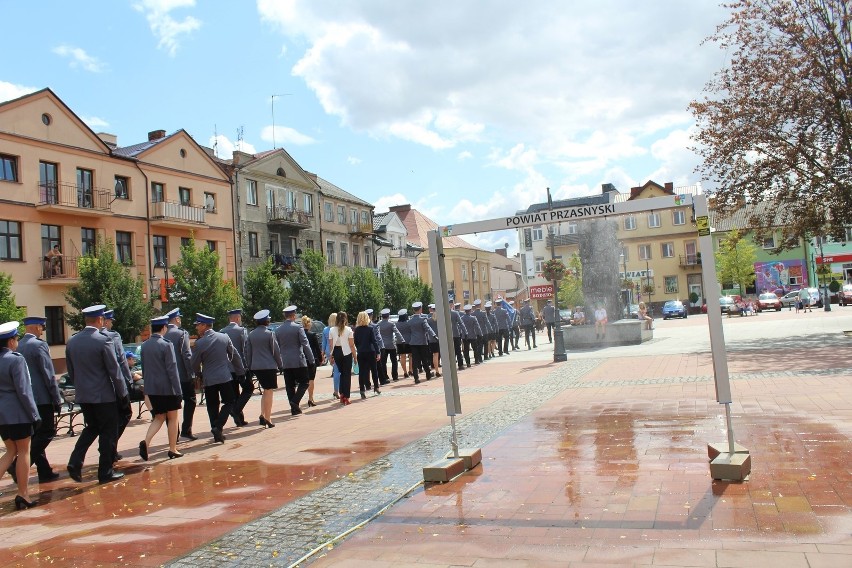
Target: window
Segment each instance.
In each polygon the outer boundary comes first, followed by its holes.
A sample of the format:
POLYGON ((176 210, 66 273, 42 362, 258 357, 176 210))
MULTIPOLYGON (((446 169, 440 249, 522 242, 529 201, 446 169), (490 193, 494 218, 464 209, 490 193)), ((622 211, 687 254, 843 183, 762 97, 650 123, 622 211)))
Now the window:
POLYGON ((254 180, 246 180, 246 190, 247 194, 246 201, 248 205, 258 206, 257 182, 254 180))
POLYGON ((358 246, 354 245, 352 251, 353 255, 353 266, 359 266, 360 264, 360 250, 358 246))
POLYGON ((309 216, 313 216, 313 196, 307 193, 303 195, 304 212, 309 216))
POLYGON ((362 211, 361 214, 361 226, 363 227, 367 227, 371 228, 370 217, 369 212, 367 211, 362 211))
POLYGON ((129 199, 129 178, 121 176, 115 176, 114 194, 116 199, 129 199))
POLYGON ((207 240, 206 243, 207 247, 210 252, 215 252, 217 248, 217 244, 216 241, 207 240))
POLYGON ((61 226, 42 224, 41 227, 42 255, 46 255, 54 246, 61 245, 61 226))
POLYGON ((766 237, 765 237, 762 244, 762 248, 765 249, 774 249, 775 247, 775 240, 774 235, 770 235, 766 237))
POLYGON ((92 228, 81 227, 81 237, 82 249, 81 251, 83 255, 94 255, 96 252, 96 230, 92 228))
POLYGON ((167 237, 154 235, 152 236, 153 248, 153 259, 156 267, 165 267, 168 265, 167 252, 167 237))
POLYGON ((266 186, 267 207, 271 208, 275 208, 275 192, 274 187, 266 186))
POLYGON ((648 228, 659 228, 661 225, 661 219, 659 213, 652 212, 648 214, 648 228))
POLYGON ((311 239, 307 239, 305 245, 307 250, 314 250, 314 241, 311 239))
POLYGON ((667 294, 678 294, 678 276, 664 276, 665 292, 667 294))
POLYGON ((21 237, 21 223, 14 221, 0 220, 0 259, 5 260, 22 260, 21 237))
POLYGON ((535 257, 534 260, 535 265, 534 263, 535 272, 538 273, 542 273, 543 271, 543 266, 545 261, 544 257, 535 257))
POLYGON ((117 258, 120 263, 127 265, 132 265, 131 232, 116 231, 116 240, 117 258))
POLYGON ((335 245, 334 241, 327 241, 326 246, 326 255, 328 260, 328 264, 333 265, 335 264, 335 245))
POLYGON ((357 228, 359 224, 359 218, 358 211, 355 209, 351 209, 350 212, 350 216, 351 224, 352 228, 357 228))
POLYGON ((364 266, 368 268, 370 268, 372 263, 371 260, 372 255, 370 254, 370 250, 368 246, 364 246, 364 266))
POLYGON ((185 248, 190 246, 191 242, 191 239, 187 237, 181 237, 181 248, 185 248))
POLYGON ((472 281, 475 282, 477 281, 477 268, 475 264, 471 264, 471 273, 472 281))
POLYGON ((255 232, 249 232, 248 234, 249 256, 255 258, 259 257, 258 234, 255 232))
POLYGON ((340 243, 340 263, 343 267, 348 265, 348 243, 340 243))
POLYGON ((0 181, 18 181, 17 170, 17 158, 9 155, 0 154, 0 181))
POLYGON ((624 217, 624 230, 636 230, 636 220, 634 215, 628 215, 624 217))
POLYGON ((338 209, 337 216, 337 220, 338 224, 343 225, 347 224, 346 223, 346 219, 345 206, 339 204, 338 209))
POLYGON ((328 222, 334 222, 333 206, 331 203, 324 203, 324 220, 328 222))
POLYGON ((534 227, 532 230, 532 240, 535 241, 539 241, 543 240, 543 231, 542 227, 534 227))
POLYGON ((487 273, 488 271, 484 266, 481 270, 482 278, 482 282, 485 283, 487 282, 487 273))
POLYGON ((576 222, 569 222, 567 228, 567 233, 565 234, 577 234, 577 230, 578 226, 576 222))
POLYGON ((186 206, 191 206, 191 189, 184 187, 179 187, 179 200, 181 205, 186 206))
POLYGON ((286 197, 286 207, 291 210, 296 210, 296 203, 295 192, 288 190, 285 195, 286 197))
POLYGON ((621 253, 623 256, 623 258, 618 259, 625 263, 629 261, 630 260, 629 255, 629 248, 627 245, 623 245, 621 249, 621 253))
POLYGON ((77 168, 76 172, 77 190, 77 199, 79 207, 88 208, 93 208, 93 199, 94 175, 93 171, 81 168, 77 168))
POLYGON ((207 192, 204 192, 204 198, 205 208, 207 212, 212 213, 216 213, 216 207, 215 194, 207 192))
POLYGON ((673 211, 673 225, 685 225, 685 214, 683 210, 678 209, 673 211))
POLYGON ((467 269, 467 265, 462 263, 461 267, 462 277, 462 281, 467 281, 468 279, 467 269))
POLYGON ((661 256, 664 258, 670 258, 674 256, 674 246, 672 242, 661 243, 661 256))
POLYGON ((643 244, 638 246, 639 258, 641 260, 649 260, 652 258, 651 253, 651 245, 647 244, 643 244))
POLYGON ((65 343, 65 335, 64 310, 62 306, 45 306, 45 313, 46 320, 45 329, 45 340, 48 345, 60 345, 65 343))
POLYGON ((164 184, 156 182, 151 182, 151 201, 154 203, 163 202, 165 199, 164 184))
POLYGON ((276 172, 277 175, 281 177, 286 177, 286 172, 283 167, 279 167, 276 172))

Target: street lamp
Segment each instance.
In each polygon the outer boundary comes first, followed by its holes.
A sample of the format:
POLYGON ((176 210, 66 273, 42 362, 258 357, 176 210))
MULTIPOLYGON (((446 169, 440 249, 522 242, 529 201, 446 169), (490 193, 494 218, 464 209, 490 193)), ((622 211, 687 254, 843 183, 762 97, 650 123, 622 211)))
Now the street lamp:
MULTIPOLYGON (((561 327, 561 317, 559 309, 558 294, 558 279, 553 279, 553 302, 555 307, 554 344, 554 349, 553 362, 563 362, 567 360, 567 355, 565 351, 564 339, 561 327)), ((552 225, 548 225, 548 233, 550 237, 551 260, 556 260, 555 249, 555 236, 552 225)), ((548 206, 552 212, 553 206, 552 197, 550 191, 550 187, 547 188, 548 206)))
POLYGON ((623 272, 622 285, 624 289, 624 297, 625 307, 627 307, 628 314, 629 316, 629 306, 632 300, 631 295, 631 291, 627 284, 627 277, 626 262, 625 247, 624 243, 621 243, 621 252, 619 257, 622 262, 623 268, 623 272))
POLYGON ((819 279, 821 286, 824 291, 824 311, 828 312, 831 311, 829 291, 828 292, 828 287, 825 283, 825 259, 823 249, 823 241, 822 237, 817 237, 817 242, 819 247, 821 262, 819 269, 822 273, 819 279))
MULTIPOLYGON (((160 268, 164 270, 165 286, 165 302, 168 303, 169 301, 168 293, 169 279, 168 258, 164 257, 163 259, 158 261, 155 265, 155 268, 160 268)), ((159 290, 159 280, 158 278, 157 287, 159 290)), ((154 278, 152 277, 152 283, 154 278)))

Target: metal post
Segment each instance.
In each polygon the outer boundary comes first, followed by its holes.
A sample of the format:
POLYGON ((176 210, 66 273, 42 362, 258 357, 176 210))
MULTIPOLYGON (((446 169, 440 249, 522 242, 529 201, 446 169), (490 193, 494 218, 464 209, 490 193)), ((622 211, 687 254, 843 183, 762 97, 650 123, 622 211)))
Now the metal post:
POLYGON ((450 418, 451 424, 451 437, 450 441, 454 459, 459 459, 459 449, 457 435, 457 431, 455 421, 455 416, 451 414, 450 418))
POLYGON ((820 252, 821 260, 820 269, 823 273, 819 279, 821 285, 824 291, 824 311, 829 312, 831 311, 829 290, 827 285, 825 282, 825 259, 823 249, 823 240, 820 236, 818 241, 820 252))
POLYGON ((726 415, 726 421, 728 440, 729 453, 733 455, 735 452, 735 446, 733 425, 731 416, 730 407, 730 403, 724 403, 726 415))
MULTIPOLYGON (((561 316, 559 312, 558 291, 558 279, 553 279, 553 298, 555 314, 555 322, 553 331, 554 335, 554 347, 553 362, 565 362, 568 358, 565 350, 564 339, 561 327, 561 316)), ((555 249, 555 232, 551 223, 548 228, 550 238, 551 260, 556 260, 555 249)), ((549 209, 552 211, 553 207, 552 200, 549 187, 548 186, 547 191, 549 209)))

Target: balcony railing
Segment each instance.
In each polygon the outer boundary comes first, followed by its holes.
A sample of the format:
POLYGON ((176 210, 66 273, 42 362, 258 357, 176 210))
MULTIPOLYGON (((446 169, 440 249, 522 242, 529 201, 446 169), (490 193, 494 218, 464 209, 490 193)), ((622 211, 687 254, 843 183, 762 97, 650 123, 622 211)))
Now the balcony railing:
POLYGON ((684 268, 689 268, 694 267, 701 266, 701 258, 696 254, 689 254, 685 255, 679 255, 679 265, 684 268))
POLYGON ((63 256, 61 257, 43 257, 41 262, 40 275, 38 279, 41 281, 54 280, 66 280, 78 278, 78 257, 73 257, 63 256))
POLYGON ((423 251, 419 250, 415 250, 408 248, 402 248, 394 247, 392 250, 392 256, 399 258, 410 258, 408 259, 416 258, 423 251))
POLYGON ((179 223, 205 224, 205 208, 181 204, 177 202, 160 201, 151 203, 151 217, 155 220, 169 221, 179 223))
POLYGON ((372 223, 352 223, 349 230, 350 234, 355 235, 372 235, 374 231, 372 223))
POLYGON ((310 227, 310 216, 307 212, 290 207, 282 206, 275 206, 271 207, 267 207, 267 215, 268 223, 284 224, 288 224, 300 227, 310 227))
POLYGON ((101 189, 80 187, 75 184, 50 182, 39 184, 39 206, 49 206, 53 205, 72 208, 107 212, 111 212, 111 204, 114 192, 101 189))

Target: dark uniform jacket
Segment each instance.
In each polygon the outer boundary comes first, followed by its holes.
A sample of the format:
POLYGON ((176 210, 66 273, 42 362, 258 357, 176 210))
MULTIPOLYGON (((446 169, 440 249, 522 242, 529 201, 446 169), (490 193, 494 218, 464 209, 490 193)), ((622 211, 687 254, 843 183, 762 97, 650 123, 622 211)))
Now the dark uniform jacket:
POLYGON ((63 399, 59 389, 58 383, 55 378, 55 371, 47 343, 32 334, 28 333, 19 341, 17 350, 24 358, 27 364, 32 382, 32 392, 37 405, 61 405, 63 399))
POLYGON ((75 386, 75 402, 80 403, 102 403, 115 402, 126 397, 128 393, 127 384, 122 375, 112 339, 102 333, 95 327, 87 326, 68 340, 66 347, 66 361, 69 375, 75 386))
POLYGON ((201 337, 196 340, 195 348, 192 354, 191 363, 192 369, 197 373, 202 372, 204 387, 230 382, 232 378, 230 368, 233 363, 236 375, 244 375, 245 371, 242 360, 227 335, 208 329, 201 337))
POLYGON ((31 424, 40 418, 32 392, 29 373, 25 359, 21 354, 3 347, 0 351, 0 425, 31 424))
MULTIPOLYGON (((246 364, 245 349, 248 338, 248 334, 245 328, 233 322, 232 322, 219 331, 229 337, 243 363, 243 367, 246 368, 246 364)), ((237 374, 233 362, 230 367, 232 373, 237 374)))
POLYGON ((471 313, 477 320, 481 329, 483 334, 486 335, 492 332, 491 327, 489 323, 487 314, 480 309, 476 309, 471 313))
POLYGON ((377 325, 381 335, 383 348, 387 350, 393 350, 397 344, 404 342, 404 338, 398 329, 395 323, 383 318, 377 325))
POLYGON ((177 362, 178 373, 181 382, 191 382, 193 375, 191 360, 192 354, 190 346, 190 339, 187 331, 173 324, 169 324, 165 333, 164 338, 170 341, 173 345, 177 362))
POLYGON ((141 345, 141 358, 144 371, 144 390, 146 395, 167 396, 165 395, 182 396, 180 381, 175 353, 173 344, 158 333, 154 333, 141 345))
POLYGON ((466 337, 472 340, 475 338, 483 337, 483 332, 477 318, 472 313, 466 313, 461 316, 461 320, 466 330, 466 337))
POLYGON ((307 367, 309 361, 313 366, 315 363, 314 357, 309 345, 305 331, 302 326, 293 321, 288 320, 281 324, 275 331, 275 336, 280 347, 283 363, 282 369, 289 369, 301 367, 307 367))
POLYGON ((435 335, 428 323, 428 319, 423 313, 411 315, 408 321, 410 322, 411 336, 409 343, 414 346, 423 346, 427 345, 435 335))

